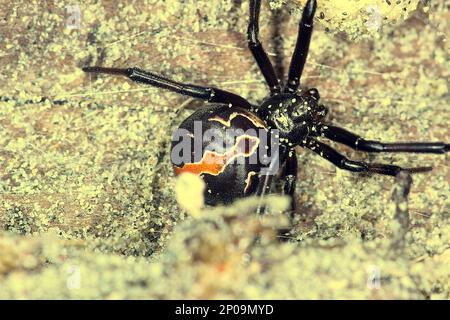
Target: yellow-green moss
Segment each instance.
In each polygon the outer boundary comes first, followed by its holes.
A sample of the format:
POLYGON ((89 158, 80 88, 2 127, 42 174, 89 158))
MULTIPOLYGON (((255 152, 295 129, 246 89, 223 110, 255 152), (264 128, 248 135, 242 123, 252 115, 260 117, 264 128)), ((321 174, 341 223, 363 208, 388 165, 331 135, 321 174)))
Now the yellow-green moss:
MULTIPOLYGON (((334 33, 343 32, 354 40, 373 37, 378 37, 383 28, 388 25, 398 25, 408 18, 418 7, 420 0, 326 0, 318 1, 318 10, 317 17, 322 24, 327 28, 327 31, 334 33)), ((272 8, 281 8, 286 4, 293 11, 299 11, 306 2, 306 0, 270 0, 270 4, 272 8)), ((425 7, 425 12, 430 8, 425 7)))

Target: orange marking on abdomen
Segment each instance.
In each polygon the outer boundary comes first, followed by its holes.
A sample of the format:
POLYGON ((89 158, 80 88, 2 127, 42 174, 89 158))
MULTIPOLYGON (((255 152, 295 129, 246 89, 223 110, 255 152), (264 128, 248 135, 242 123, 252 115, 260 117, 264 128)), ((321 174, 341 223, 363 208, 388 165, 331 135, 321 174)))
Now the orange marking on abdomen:
POLYGON ((216 121, 228 127, 231 127, 231 121, 238 116, 241 116, 247 119, 255 125, 256 127, 261 128, 266 128, 266 126, 262 120, 255 116, 250 113, 249 114, 238 112, 234 112, 229 115, 228 120, 225 119, 218 116, 213 117, 208 119, 208 121, 216 121))
POLYGON ((260 141, 258 137, 247 135, 243 135, 238 137, 237 138, 235 144, 230 150, 223 153, 223 154, 208 150, 204 153, 202 158, 199 162, 191 163, 185 163, 182 167, 174 166, 174 170, 176 175, 187 172, 199 175, 202 174, 208 174, 217 176, 225 170, 226 166, 239 156, 248 157, 252 155, 255 152, 259 145, 260 141), (249 149, 247 152, 245 141, 249 141, 249 149))

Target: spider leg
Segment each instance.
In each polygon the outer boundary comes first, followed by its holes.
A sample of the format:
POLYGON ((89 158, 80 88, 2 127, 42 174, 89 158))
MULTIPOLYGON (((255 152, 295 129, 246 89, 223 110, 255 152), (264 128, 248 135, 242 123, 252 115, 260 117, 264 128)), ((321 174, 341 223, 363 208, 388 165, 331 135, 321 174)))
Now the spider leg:
POLYGON ((278 237, 282 240, 286 240, 290 239, 289 235, 293 221, 296 210, 295 194, 295 190, 297 178, 298 165, 297 160, 297 156, 294 148, 289 153, 285 162, 284 167, 285 165, 284 171, 281 177, 282 183, 282 194, 289 196, 291 201, 289 211, 286 212, 287 216, 289 220, 289 225, 278 230, 278 237))
POLYGON ((174 81, 144 70, 137 68, 107 68, 94 66, 92 67, 85 67, 81 69, 85 72, 101 73, 126 76, 133 81, 150 85, 160 88, 166 89, 179 94, 205 100, 209 102, 213 102, 229 104, 249 109, 253 106, 245 99, 235 94, 212 87, 206 87, 189 84, 185 84, 174 81))
POLYGON ((279 81, 277 77, 274 69, 271 63, 267 54, 258 38, 259 34, 259 17, 260 13, 261 1, 259 0, 250 0, 249 8, 250 10, 250 19, 247 32, 248 46, 258 65, 269 87, 271 95, 281 92, 281 87, 279 81))
POLYGON ((329 146, 316 140, 311 139, 301 146, 307 147, 332 163, 336 166, 342 169, 354 172, 368 172, 386 175, 395 176, 401 171, 405 171, 411 173, 415 173, 431 171, 432 167, 403 168, 395 165, 370 163, 359 161, 350 160, 329 146))
POLYGON ((342 128, 330 125, 326 125, 321 128, 323 135, 331 140, 344 144, 356 150, 371 152, 400 152, 423 153, 429 153, 442 154, 450 151, 450 145, 442 142, 421 142, 399 143, 396 142, 392 143, 386 143, 378 141, 367 140, 342 128))
POLYGON ((301 20, 299 26, 299 30, 297 38, 296 46, 292 57, 289 69, 288 77, 288 81, 284 91, 287 92, 294 92, 298 89, 300 82, 301 77, 307 57, 312 33, 313 29, 313 20, 317 5, 316 0, 308 0, 304 8, 301 20))
POLYGON ((266 194, 270 193, 270 189, 272 185, 273 178, 273 174, 269 173, 265 173, 267 174, 260 174, 260 178, 256 193, 256 194, 259 198, 259 203, 257 209, 257 214, 260 215, 264 214, 266 212, 266 208, 263 205, 262 200, 266 195, 266 194))
POLYGON ((286 166, 283 178, 284 180, 283 193, 287 195, 291 198, 291 213, 295 213, 296 209, 295 196, 295 190, 297 178, 298 165, 295 150, 292 150, 288 156, 286 162, 286 166))
POLYGON ((258 196, 260 200, 260 204, 258 206, 257 210, 257 214, 264 214, 266 210, 263 206, 262 200, 266 195, 270 193, 273 186, 273 182, 274 176, 278 173, 280 164, 281 164, 286 160, 287 150, 281 144, 277 151, 273 153, 269 167, 261 171, 259 175, 259 181, 256 192, 256 196, 258 196))

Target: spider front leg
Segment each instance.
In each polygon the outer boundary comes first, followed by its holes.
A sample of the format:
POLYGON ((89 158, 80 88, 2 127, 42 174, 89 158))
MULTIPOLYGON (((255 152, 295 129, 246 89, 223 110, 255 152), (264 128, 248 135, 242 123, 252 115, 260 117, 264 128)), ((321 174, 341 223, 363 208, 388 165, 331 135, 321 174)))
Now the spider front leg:
POLYGON ((368 172, 386 175, 395 176, 401 171, 405 171, 411 173, 415 173, 431 171, 432 167, 403 168, 395 165, 383 164, 374 164, 358 161, 350 160, 329 146, 313 139, 311 139, 301 146, 307 147, 332 163, 336 166, 342 169, 354 172, 368 172))
POLYGON ((250 0, 249 6, 250 12, 250 19, 247 32, 248 46, 257 63, 258 66, 263 75, 272 95, 280 93, 281 89, 279 81, 277 77, 274 69, 270 61, 268 56, 259 40, 259 17, 260 13, 261 1, 259 0, 250 0))
POLYGON ((299 87, 302 74, 307 57, 312 33, 313 29, 313 20, 317 6, 316 0, 308 0, 304 8, 301 20, 300 22, 297 40, 293 55, 291 59, 288 76, 288 81, 284 91, 287 92, 295 92, 299 87))
POLYGON ((371 140, 367 140, 342 128, 330 125, 326 125, 321 127, 321 132, 326 138, 346 145, 356 150, 370 152, 399 152, 422 153, 429 153, 442 154, 450 151, 450 145, 442 142, 419 142, 401 143, 397 142, 391 143, 387 143, 371 140))
POLYGON ((245 99, 236 94, 212 87, 206 87, 189 84, 183 84, 138 68, 108 68, 93 66, 95 67, 85 67, 81 69, 85 72, 96 73, 100 73, 124 76, 135 82, 143 83, 184 95, 212 102, 230 104, 244 108, 251 109, 252 105, 245 99))

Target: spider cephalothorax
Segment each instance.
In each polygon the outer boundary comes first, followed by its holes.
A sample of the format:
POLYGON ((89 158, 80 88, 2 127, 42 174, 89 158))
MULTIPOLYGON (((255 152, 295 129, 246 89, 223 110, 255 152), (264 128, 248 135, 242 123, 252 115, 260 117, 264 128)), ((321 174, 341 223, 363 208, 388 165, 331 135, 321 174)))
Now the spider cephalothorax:
POLYGON ((325 138, 344 144, 356 150, 368 152, 404 152, 444 154, 450 150, 450 143, 436 142, 387 143, 368 140, 324 121, 328 109, 319 103, 318 89, 299 89, 302 73, 306 60, 313 28, 313 20, 317 5, 316 0, 308 0, 302 14, 297 41, 291 61, 287 80, 284 85, 278 78, 271 63, 258 38, 259 26, 260 0, 249 0, 250 18, 247 32, 248 46, 270 90, 268 97, 257 107, 238 95, 215 88, 180 83, 137 68, 117 68, 87 67, 82 69, 86 72, 107 73, 127 76, 131 80, 170 90, 188 96, 209 101, 207 105, 195 112, 181 123, 173 138, 171 158, 176 174, 181 174, 187 172, 200 175, 206 183, 205 199, 208 204, 229 203, 237 198, 255 194, 262 196, 268 192, 280 192, 290 195, 294 201, 295 184, 297 175, 297 159, 294 147, 301 146, 311 150, 340 168, 355 172, 368 172, 394 176, 403 170, 411 173, 430 171, 431 167, 404 168, 394 165, 369 163, 351 160, 319 140, 325 138), (267 143, 267 136, 278 138, 276 145, 267 143), (214 137, 211 141, 204 137, 214 137))
POLYGON ((319 104, 320 97, 317 89, 313 88, 308 90, 300 91, 293 93, 281 93, 270 97, 263 101, 257 112, 266 123, 279 131, 281 141, 285 141, 292 146, 298 144, 298 141, 302 141, 313 135, 317 135, 317 129, 322 123, 327 113, 327 108, 319 104))

